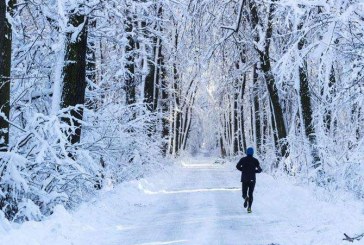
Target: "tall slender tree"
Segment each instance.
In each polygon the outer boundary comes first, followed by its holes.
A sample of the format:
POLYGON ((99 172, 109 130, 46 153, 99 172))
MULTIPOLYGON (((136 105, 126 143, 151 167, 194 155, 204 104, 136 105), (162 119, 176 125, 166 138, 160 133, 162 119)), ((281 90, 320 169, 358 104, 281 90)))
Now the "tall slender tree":
POLYGON ((254 64, 253 71, 253 83, 254 89, 253 96, 254 110, 253 114, 254 120, 255 126, 254 124, 255 131, 255 135, 256 149, 258 153, 260 152, 261 144, 261 125, 260 108, 258 92, 259 86, 257 70, 257 64, 254 64))
MULTIPOLYGON (((144 94, 145 97, 144 100, 149 110, 154 111, 156 110, 158 101, 158 94, 159 70, 158 64, 159 56, 161 48, 161 38, 154 34, 151 38, 151 45, 152 51, 147 63, 148 71, 147 75, 145 79, 144 94)), ((154 31, 159 32, 160 30, 160 25, 159 21, 156 21, 153 26, 154 31)), ((155 6, 156 10, 159 6, 155 6)), ((158 9, 155 11, 159 13, 158 9)))
MULTIPOLYGON (((320 161, 319 155, 315 149, 316 143, 317 145, 315 131, 313 123, 313 112, 311 100, 311 95, 309 90, 309 86, 307 70, 307 64, 306 57, 303 57, 303 63, 298 67, 299 73, 299 78, 300 84, 299 88, 300 100, 301 111, 303 120, 305 135, 309 140, 312 150, 312 155, 314 159, 315 165, 318 165, 320 161)), ((303 37, 298 43, 298 50, 301 51, 305 44, 305 40, 303 37)), ((298 28, 300 30, 303 24, 300 24, 298 28)))
POLYGON ((6 151, 8 147, 9 139, 9 123, 8 121, 10 113, 10 87, 11 65, 12 43, 12 29, 7 17, 7 13, 10 13, 11 16, 16 2, 15 0, 6 1, 8 0, 0 0, 0 114, 0 151, 6 151))
MULTIPOLYGON (((261 70, 263 73, 264 77, 268 90, 271 102, 272 111, 272 115, 271 119, 273 128, 275 133, 274 134, 275 145, 277 149, 280 149, 280 155, 283 156, 287 155, 288 151, 287 152, 288 147, 284 142, 282 145, 282 141, 287 137, 287 133, 284 118, 282 106, 281 106, 275 79, 272 71, 272 67, 270 53, 270 45, 273 33, 273 19, 275 8, 275 4, 270 2, 268 9, 268 14, 265 35, 263 35, 264 40, 260 40, 261 37, 259 37, 259 41, 264 43, 263 47, 256 46, 255 48, 259 55, 260 65, 261 70)), ((253 30, 258 31, 258 26, 262 27, 260 24, 261 21, 257 10, 257 4, 255 1, 250 3, 251 18, 253 30)))
MULTIPOLYGON (((97 64, 96 55, 96 45, 95 38, 92 39, 88 38, 87 50, 86 55, 86 75, 87 81, 86 81, 89 86, 90 91, 93 91, 94 87, 97 83, 97 71, 96 62, 97 64)), ((96 109, 98 105, 98 102, 95 95, 93 93, 86 103, 89 109, 96 109)), ((88 21, 88 32, 93 31, 95 31, 97 24, 97 22, 95 18, 90 18, 88 21)))
POLYGON ((80 142, 81 132, 81 121, 83 118, 83 107, 85 100, 85 92, 87 83, 86 80, 86 61, 87 47, 88 25, 88 19, 84 14, 76 12, 70 16, 70 20, 69 23, 76 28, 80 30, 78 34, 72 33, 67 33, 67 39, 65 61, 62 97, 62 103, 61 101, 62 108, 81 106, 78 108, 73 108, 71 112, 72 118, 64 118, 63 120, 76 128, 69 141, 73 144, 80 142))
POLYGON ((127 35, 127 44, 125 48, 126 58, 126 64, 125 85, 126 105, 133 105, 136 101, 136 76, 135 72, 136 72, 135 68, 136 48, 136 42, 135 40, 136 36, 134 23, 135 21, 135 16, 133 12, 128 9, 127 8, 126 12, 125 31, 127 35))

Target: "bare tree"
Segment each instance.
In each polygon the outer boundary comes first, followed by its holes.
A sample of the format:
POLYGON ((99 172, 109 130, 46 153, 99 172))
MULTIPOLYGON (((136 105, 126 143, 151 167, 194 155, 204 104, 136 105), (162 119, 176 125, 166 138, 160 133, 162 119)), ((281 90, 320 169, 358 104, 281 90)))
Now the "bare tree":
POLYGON ((66 53, 65 58, 66 62, 64 68, 64 74, 62 96, 62 108, 74 107, 71 112, 72 118, 64 118, 63 120, 76 128, 69 141, 74 144, 80 142, 81 134, 81 122, 83 118, 83 106, 85 101, 86 79, 86 62, 88 26, 88 19, 84 14, 76 13, 70 17, 69 23, 80 30, 79 33, 68 33, 67 36, 66 53))
POLYGON ((12 14, 13 9, 16 2, 15 0, 5 1, 7 0, 0 0, 0 113, 0 151, 7 151, 9 140, 9 126, 10 104, 10 87, 11 65, 12 43, 12 29, 8 19, 6 15, 8 13, 12 14))

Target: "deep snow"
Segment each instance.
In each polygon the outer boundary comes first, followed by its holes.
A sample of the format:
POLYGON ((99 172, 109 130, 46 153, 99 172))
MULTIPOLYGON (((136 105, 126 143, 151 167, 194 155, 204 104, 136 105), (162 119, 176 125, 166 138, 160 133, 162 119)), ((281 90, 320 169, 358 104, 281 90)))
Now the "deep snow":
MULTIPOLYGON (((41 244, 108 245, 197 244, 241 244, 246 245, 291 244, 318 244, 322 245, 351 244, 342 240, 344 232, 352 235, 364 233, 364 205, 358 201, 340 199, 327 201, 323 192, 313 191, 311 187, 299 186, 287 180, 278 180, 265 173, 258 175, 252 214, 248 214, 242 204, 240 185, 240 174, 235 168, 235 163, 214 164, 214 159, 201 157, 190 160, 182 160, 169 171, 151 177, 122 184, 110 190, 103 190, 95 200, 82 205, 77 211, 70 213, 59 206, 53 216, 42 222, 26 222, 18 227, 2 222, 0 228, 1 244, 22 244, 37 245, 41 244)), ((364 244, 363 240, 353 244, 364 244)))

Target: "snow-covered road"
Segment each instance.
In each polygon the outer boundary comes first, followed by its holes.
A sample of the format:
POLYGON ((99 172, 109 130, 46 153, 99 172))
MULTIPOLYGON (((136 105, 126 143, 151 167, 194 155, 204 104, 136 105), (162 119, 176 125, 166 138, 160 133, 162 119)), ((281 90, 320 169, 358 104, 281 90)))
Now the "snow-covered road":
MULTIPOLYGON (((76 213, 70 214, 61 208, 49 219, 41 223, 33 222, 24 223, 19 229, 8 230, 7 235, 0 240, 0 244, 53 244, 108 245, 197 244, 225 244, 258 245, 278 244, 282 245, 303 244, 349 244, 342 240, 344 232, 351 234, 364 232, 364 207, 358 202, 350 201, 344 206, 342 200, 331 203, 319 200, 316 194, 306 188, 293 185, 287 181, 279 181, 264 173, 258 176, 252 215, 248 214, 242 204, 240 185, 240 173, 236 171, 234 164, 214 164, 212 159, 187 160, 168 173, 141 180, 123 184, 111 191, 104 191, 97 200, 83 205, 76 213)), ((364 244, 363 240, 356 244, 364 244)))

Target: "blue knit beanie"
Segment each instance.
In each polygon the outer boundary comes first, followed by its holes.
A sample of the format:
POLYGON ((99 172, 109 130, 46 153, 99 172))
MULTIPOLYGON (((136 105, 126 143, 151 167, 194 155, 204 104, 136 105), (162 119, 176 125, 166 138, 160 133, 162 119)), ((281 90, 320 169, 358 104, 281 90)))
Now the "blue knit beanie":
POLYGON ((252 147, 248 147, 250 148, 247 148, 246 153, 247 155, 252 156, 253 156, 254 152, 254 149, 252 147))

